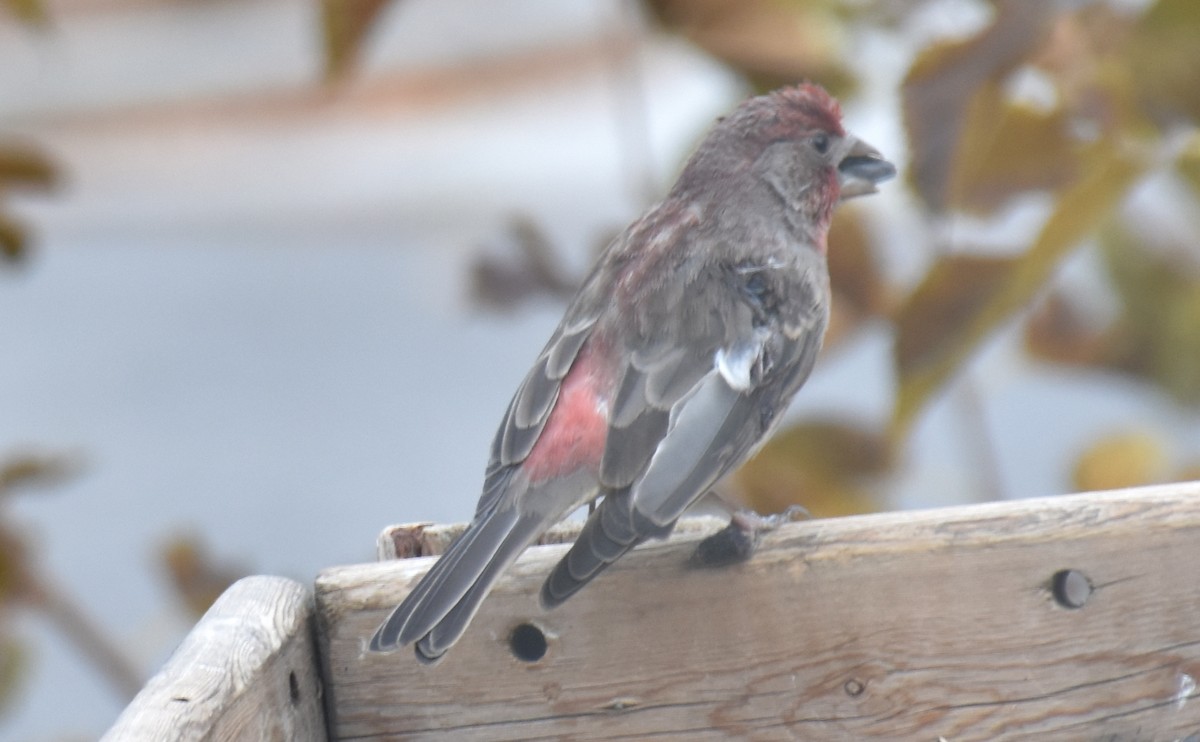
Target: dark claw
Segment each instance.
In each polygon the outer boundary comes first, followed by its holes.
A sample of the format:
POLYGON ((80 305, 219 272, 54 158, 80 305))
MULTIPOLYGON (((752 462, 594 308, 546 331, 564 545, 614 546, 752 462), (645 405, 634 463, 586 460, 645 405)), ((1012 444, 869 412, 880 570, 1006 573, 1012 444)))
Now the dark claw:
POLYGON ((690 560, 691 565, 706 568, 724 567, 744 561, 751 557, 758 543, 758 529, 747 529, 734 518, 726 527, 699 542, 690 560))
POLYGON ((706 568, 721 567, 748 560, 753 554, 762 535, 784 524, 810 518, 811 514, 800 505, 792 505, 781 513, 769 516, 762 516, 750 510, 741 510, 734 513, 726 527, 701 541, 697 546, 690 560, 692 565, 706 568))

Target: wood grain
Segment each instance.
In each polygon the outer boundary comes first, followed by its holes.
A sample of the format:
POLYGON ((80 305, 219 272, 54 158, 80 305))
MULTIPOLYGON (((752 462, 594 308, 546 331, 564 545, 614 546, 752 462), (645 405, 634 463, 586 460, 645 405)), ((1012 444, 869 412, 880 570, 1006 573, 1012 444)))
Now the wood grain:
POLYGON ((161 670, 151 679, 104 737, 101 742, 199 741, 226 742, 273 740, 292 742, 323 742, 327 740, 314 644, 312 597, 306 586, 281 577, 253 576, 236 582, 216 601, 161 670))
POLYGON ((367 638, 434 560, 422 558, 328 569, 316 584, 321 649, 327 658, 330 724, 338 739, 720 739, 1055 740, 1170 740, 1200 733, 1200 483, 1134 490, 805 522, 786 526, 768 536, 750 563, 705 571, 686 566, 696 535, 641 547, 561 608, 543 613, 535 600, 541 581, 566 547, 534 546, 501 580, 458 646, 438 666, 421 666, 408 651, 377 656, 363 651, 367 638), (543 629, 550 643, 545 658, 531 664, 514 658, 507 641, 514 627, 526 621, 543 629), (1052 595, 1053 575, 1069 568, 1082 573, 1094 588, 1078 610, 1060 606, 1052 595))

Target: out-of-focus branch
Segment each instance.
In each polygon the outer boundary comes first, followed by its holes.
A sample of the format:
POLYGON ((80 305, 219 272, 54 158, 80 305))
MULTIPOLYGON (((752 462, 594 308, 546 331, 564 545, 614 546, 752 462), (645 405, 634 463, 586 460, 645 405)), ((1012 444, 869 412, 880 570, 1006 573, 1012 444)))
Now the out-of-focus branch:
POLYGON ((74 601, 45 578, 28 572, 23 577, 20 594, 21 602, 43 614, 109 682, 126 701, 132 699, 143 685, 144 679, 132 662, 74 601))

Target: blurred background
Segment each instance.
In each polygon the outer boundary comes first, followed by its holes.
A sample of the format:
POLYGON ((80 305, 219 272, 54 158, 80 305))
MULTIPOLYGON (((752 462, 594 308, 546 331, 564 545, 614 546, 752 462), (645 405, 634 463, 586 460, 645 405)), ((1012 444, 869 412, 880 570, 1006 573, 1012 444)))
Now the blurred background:
POLYGON ((662 192, 709 123, 748 95, 805 78, 821 82, 842 99, 847 127, 901 166, 901 178, 839 212, 830 241, 835 315, 823 357, 777 438, 727 484, 765 512, 799 501, 819 517, 1200 478, 1200 4, 1190 0, 504 0, 0 0, 0 739, 73 740, 98 736, 224 586, 244 573, 274 573, 309 581, 323 567, 372 559, 375 535, 389 522, 464 521, 472 513, 491 436, 508 400, 597 250, 662 192))

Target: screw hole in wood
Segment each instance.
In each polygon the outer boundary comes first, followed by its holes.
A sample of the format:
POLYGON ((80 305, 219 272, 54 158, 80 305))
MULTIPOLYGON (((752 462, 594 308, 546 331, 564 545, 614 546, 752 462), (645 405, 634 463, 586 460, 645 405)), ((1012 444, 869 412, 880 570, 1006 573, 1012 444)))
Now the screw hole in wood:
POLYGON ((510 634, 509 643, 513 656, 522 661, 530 663, 536 662, 543 658, 548 648, 548 642, 545 634, 539 627, 527 622, 516 626, 510 634))
POLYGON ((1051 590, 1056 601, 1060 606, 1070 609, 1080 609, 1087 602, 1093 591, 1092 583, 1082 572, 1072 569, 1065 569, 1057 572, 1053 575, 1051 582, 1051 590))

